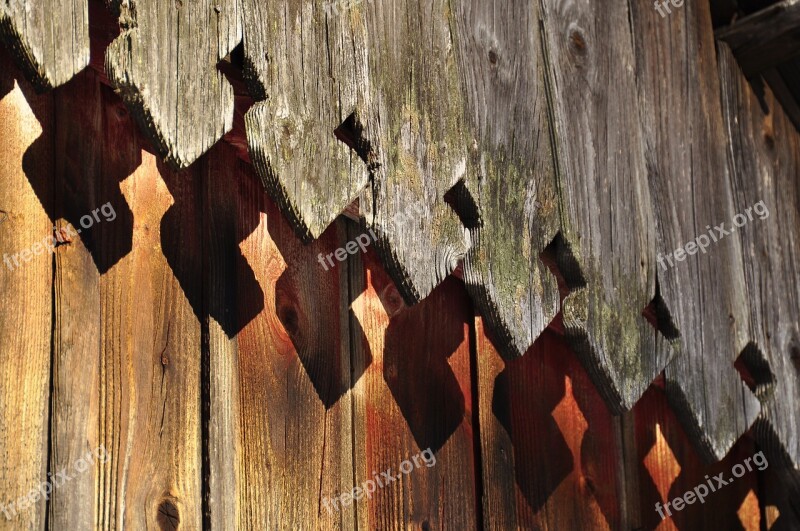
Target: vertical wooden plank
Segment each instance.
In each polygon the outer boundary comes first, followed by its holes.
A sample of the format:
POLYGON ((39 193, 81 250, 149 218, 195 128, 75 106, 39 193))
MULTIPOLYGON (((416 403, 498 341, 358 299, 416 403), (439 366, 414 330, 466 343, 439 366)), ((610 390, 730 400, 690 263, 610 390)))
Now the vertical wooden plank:
POLYGON ((208 500, 208 512, 206 524, 212 529, 236 529, 242 519, 245 484, 240 465, 242 433, 242 408, 240 392, 239 347, 236 335, 240 309, 246 301, 253 306, 253 311, 263 307, 264 301, 247 299, 239 304, 236 296, 237 286, 243 284, 256 295, 264 296, 257 284, 253 285, 255 278, 238 247, 239 233, 249 234, 259 222, 259 211, 248 202, 240 201, 240 174, 245 172, 239 160, 230 156, 230 150, 218 145, 205 157, 203 165, 203 204, 206 205, 203 232, 206 248, 203 280, 208 296, 204 310, 207 320, 207 343, 203 345, 206 370, 202 384, 207 390, 203 398, 207 414, 205 418, 205 456, 208 476, 204 477, 208 500))
POLYGON ((89 64, 90 51, 89 47, 88 4, 86 0, 10 0, 0 4, 0 37, 13 55, 18 65, 24 72, 28 79, 38 91, 48 90, 65 83, 89 64))
POLYGON ((484 528, 489 529, 627 529, 623 494, 626 480, 622 473, 622 443, 617 422, 573 353, 566 339, 551 329, 546 330, 523 357, 503 364, 482 319, 476 319, 481 450, 484 493, 484 528))
POLYGON ((338 247, 338 227, 333 226, 311 245, 303 245, 274 203, 268 200, 253 170, 236 161, 233 148, 219 144, 209 155, 205 172, 207 207, 212 213, 207 226, 209 247, 206 283, 208 287, 210 387, 209 463, 210 471, 210 526, 223 529, 328 528, 354 528, 352 515, 328 512, 322 505, 322 497, 352 489, 351 404, 348 392, 359 373, 351 373, 346 288, 346 268, 324 270, 317 256, 338 247))
POLYGON ((796 529, 800 528, 800 482, 794 473, 778 467, 769 467, 762 482, 763 488, 760 498, 763 508, 763 519, 766 529, 772 531, 780 531, 796 529))
POLYGON ((458 30, 459 64, 463 72, 467 116, 476 135, 464 186, 460 188, 460 214, 472 227, 472 246, 465 260, 464 275, 470 295, 495 332, 504 357, 521 356, 556 315, 560 303, 557 282, 539 257, 555 237, 559 227, 559 209, 544 77, 538 2, 512 4, 499 2, 459 3, 454 16, 458 30))
POLYGON ((55 216, 60 236, 71 241, 57 247, 54 280, 53 389, 51 430, 51 467, 54 471, 65 470, 74 477, 67 487, 54 491, 50 504, 50 525, 60 528, 89 529, 99 526, 103 500, 100 479, 100 464, 94 458, 81 473, 72 473, 74 464, 99 448, 102 442, 100 432, 100 360, 103 354, 101 339, 105 317, 101 303, 101 277, 132 249, 132 214, 120 190, 120 183, 141 163, 140 151, 131 132, 126 110, 108 87, 103 86, 94 71, 86 71, 56 92, 56 120, 60 125, 56 137, 56 195, 55 216), (93 222, 90 228, 81 227, 81 218, 93 222), (101 209, 96 222, 92 210, 101 209))
POLYGON ((765 112, 726 45, 720 45, 719 58, 724 117, 729 137, 728 147, 732 162, 731 176, 737 213, 749 210, 754 219, 748 229, 738 232, 742 241, 747 296, 751 317, 751 335, 763 356, 753 350, 742 360, 752 377, 756 395, 762 403, 762 411, 755 428, 759 441, 800 478, 800 412, 797 405, 800 401, 800 271, 797 263, 800 240, 800 177, 800 136, 770 90, 766 88, 764 96, 769 111, 765 112))
POLYGON ((201 222, 198 174, 190 172, 177 174, 159 165, 153 155, 142 151, 142 142, 122 102, 88 72, 59 93, 59 152, 61 188, 59 212, 78 229, 81 218, 109 201, 117 217, 105 217, 58 249, 55 345, 58 358, 54 404, 54 467, 67 465, 79 454, 101 443, 110 454, 110 459, 80 477, 77 491, 66 490, 53 500, 52 524, 69 528, 101 528, 171 529, 179 525, 195 529, 201 526, 200 352, 201 328, 191 305, 200 297, 201 222), (85 364, 89 370, 94 362, 96 368, 76 379, 76 365, 85 364))
POLYGON ((566 333, 606 402, 616 413, 629 409, 670 359, 668 354, 654 349, 655 334, 641 313, 655 296, 655 274, 653 220, 642 133, 636 99, 632 37, 627 6, 619 1, 603 4, 587 0, 572 2, 544 0, 543 21, 552 115, 555 125, 564 244, 560 247, 560 270, 572 290, 562 303, 566 333))
POLYGON ((648 163, 658 234, 658 272, 662 331, 673 330, 666 335, 675 341, 658 343, 659 350, 677 353, 666 372, 668 394, 683 424, 700 451, 708 460, 720 460, 755 420, 760 405, 734 369, 734 362, 748 343, 749 314, 745 298, 741 248, 736 235, 715 241, 719 233, 711 227, 724 223, 730 232, 734 213, 719 96, 719 85, 708 4, 691 3, 663 18, 648 5, 630 1, 636 44, 636 61, 640 107, 654 111, 641 114, 646 133, 648 163), (694 239, 704 234, 708 248, 699 253, 694 239), (663 53, 663 42, 672 42, 670 53, 663 53), (681 260, 672 255, 681 248, 681 260), (693 254, 687 245, 689 241, 695 245, 693 254))
POLYGON ((445 0, 394 0, 390 2, 365 2, 349 12, 365 11, 369 40, 369 77, 372 96, 358 114, 363 126, 363 136, 370 144, 374 187, 361 197, 362 216, 378 235, 376 249, 405 302, 412 304, 424 298, 455 269, 468 250, 468 236, 455 213, 444 201, 445 192, 466 176, 467 150, 466 128, 450 6, 445 0))
POLYGON ((492 331, 487 330, 482 317, 478 316, 475 319, 475 346, 477 394, 474 398, 478 412, 479 446, 475 451, 480 452, 482 467, 479 472, 482 476, 483 488, 482 509, 484 529, 513 529, 517 527, 517 505, 514 442, 510 428, 502 423, 508 419, 511 405, 507 387, 496 388, 498 379, 505 369, 503 358, 495 352, 495 348, 488 337, 492 331))
POLYGON ((111 43, 106 52, 106 69, 109 78, 118 90, 145 134, 165 161, 177 168, 186 168, 232 128, 234 104, 233 89, 216 65, 223 58, 242 40, 238 0, 167 1, 141 0, 132 3, 122 0, 108 0, 109 5, 117 12, 123 33, 111 43))
POLYGON ((406 307, 397 289, 370 251, 364 258, 363 271, 358 259, 352 261, 354 296, 352 309, 363 332, 360 338, 368 364, 364 375, 354 388, 354 450, 359 459, 353 484, 360 485, 385 471, 400 478, 376 490, 370 499, 363 499, 355 504, 360 528, 373 529, 443 528, 472 529, 477 526, 477 473, 474 462, 472 399, 470 375, 469 322, 472 310, 462 284, 454 278, 447 279, 424 301, 412 307, 406 307), (401 469, 403 463, 429 448, 436 460, 416 466, 407 473, 401 469))
POLYGON ((104 354, 101 364, 102 432, 107 446, 116 457, 107 471, 111 476, 103 506, 115 511, 105 516, 109 526, 170 529, 178 522, 189 528, 200 528, 201 522, 200 358, 200 324, 190 303, 201 291, 201 272, 198 267, 202 256, 199 176, 193 172, 176 173, 157 164, 154 155, 142 152, 142 163, 122 185, 123 194, 133 213, 133 247, 131 253, 103 280, 101 305, 107 315, 101 337, 104 354))
POLYGON ((361 136, 361 125, 356 108, 363 107, 369 88, 367 61, 366 22, 358 9, 351 13, 342 12, 338 2, 268 2, 245 0, 244 34, 245 76, 249 81, 250 90, 257 102, 246 114, 247 133, 252 159, 266 187, 290 222, 305 241, 315 239, 352 202, 368 182, 368 169, 358 157, 369 158, 370 146, 361 136), (335 128, 349 147, 334 134, 335 128))
POLYGON ((0 460, 0 529, 44 529, 46 500, 17 503, 46 480, 51 350, 50 343, 52 324, 52 256, 49 251, 33 254, 31 246, 53 234, 49 212, 52 208, 53 136, 52 97, 36 96, 4 53, 0 53, 0 134, 4 145, 0 152, 0 207, 4 220, 0 225, 0 251, 4 256, 0 268, 0 343, 4 346, 0 360, 0 460))

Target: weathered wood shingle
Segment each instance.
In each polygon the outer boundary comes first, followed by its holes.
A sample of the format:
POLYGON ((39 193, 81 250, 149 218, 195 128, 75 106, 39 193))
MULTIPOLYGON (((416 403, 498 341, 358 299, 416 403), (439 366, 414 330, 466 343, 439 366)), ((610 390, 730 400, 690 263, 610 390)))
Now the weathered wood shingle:
POLYGON ((358 135, 361 126, 357 112, 369 97, 367 29, 365 18, 360 10, 349 13, 328 9, 321 2, 264 2, 257 0, 244 0, 244 37, 245 75, 256 103, 246 114, 247 133, 251 157, 267 189, 305 242, 316 238, 356 197, 368 183, 369 170, 358 157, 369 157, 369 144, 358 135), (353 149, 338 139, 333 131, 341 126, 353 149))
POLYGON ((65 83, 89 64, 89 29, 88 2, 84 0, 7 0, 0 3, 0 36, 12 52, 17 63, 37 90, 42 91, 51 89, 65 83))
POLYGON ((709 233, 713 226, 725 223, 729 231, 735 213, 730 184, 714 51, 708 6, 687 4, 664 19, 648 5, 631 2, 636 39, 637 78, 639 85, 639 103, 646 132, 647 156, 656 224, 649 228, 658 232, 658 274, 660 293, 663 300, 662 319, 669 320, 677 336, 673 342, 660 341, 657 346, 663 357, 676 356, 666 370, 668 395, 693 442, 707 459, 720 460, 752 423, 759 411, 759 404, 734 369, 734 362, 748 343, 748 315, 745 297, 740 245, 735 236, 712 241, 709 233), (708 246, 701 252, 686 245, 702 235, 707 235, 708 246), (671 41, 670 53, 664 54, 660 42, 671 41))
POLYGON ((364 136, 374 153, 373 186, 361 199, 364 219, 377 233, 377 249, 404 299, 411 304, 423 299, 456 267, 468 249, 467 235, 453 209, 444 202, 444 196, 457 182, 466 176, 467 150, 460 77, 448 6, 444 0, 395 0, 388 2, 370 1, 352 8, 343 16, 354 16, 363 9, 365 13, 369 38, 368 59, 371 97, 357 114, 364 127, 364 136))
POLYGON ((555 126, 559 185, 564 243, 559 251, 561 272, 572 290, 563 302, 565 329, 584 364, 611 408, 617 411, 629 409, 666 364, 669 356, 655 349, 655 332, 641 313, 655 297, 655 246, 650 192, 644 155, 644 144, 636 98, 632 38, 627 5, 619 2, 600 4, 587 0, 568 2, 544 1, 544 30, 553 121, 555 126))
POLYGON ((464 275, 468 290, 480 311, 491 324, 504 356, 523 355, 557 314, 560 305, 557 281, 539 257, 559 231, 559 206, 544 74, 538 3, 511 4, 500 2, 459 3, 454 14, 458 30, 458 47, 472 144, 465 183, 457 188, 460 215, 471 228, 472 246, 465 260, 464 275))
POLYGON ((719 56, 725 123, 729 136, 729 152, 732 164, 731 178, 737 211, 755 210, 754 221, 738 234, 742 241, 747 300, 751 316, 751 335, 755 344, 753 358, 743 360, 753 379, 756 394, 762 403, 762 411, 754 430, 760 442, 787 465, 800 477, 800 439, 797 432, 800 421, 800 350, 800 274, 798 245, 800 240, 800 136, 770 92, 765 93, 766 112, 739 69, 728 47, 721 44, 719 56))
POLYGON ((194 1, 174 0, 111 0, 110 4, 119 16, 122 33, 106 50, 106 71, 113 84, 132 111, 143 131, 163 158, 175 168, 186 168, 231 129, 234 109, 233 88, 216 66, 242 40, 238 0, 206 0, 194 1))

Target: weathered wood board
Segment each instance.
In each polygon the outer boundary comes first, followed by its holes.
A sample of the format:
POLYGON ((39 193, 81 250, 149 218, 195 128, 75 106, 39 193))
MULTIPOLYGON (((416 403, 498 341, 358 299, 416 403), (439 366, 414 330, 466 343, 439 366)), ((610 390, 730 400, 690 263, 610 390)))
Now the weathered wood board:
POLYGON ((559 208, 545 80, 538 3, 511 4, 498 2, 458 3, 454 16, 458 33, 459 63, 465 78, 464 87, 467 117, 474 133, 465 183, 456 189, 459 214, 471 229, 472 246, 464 262, 464 276, 470 295, 495 332, 504 357, 520 356, 528 349, 556 315, 560 303, 557 281, 539 257, 559 231, 559 208))
POLYGON ((88 0, 8 0, 0 3, 0 37, 12 53, 18 65, 38 91, 45 91, 65 83, 89 64, 90 47, 88 7, 88 0))
POLYGON ((372 257, 366 269, 356 256, 325 271, 317 258, 357 235, 340 220, 311 245, 302 245, 274 203, 264 199, 254 173, 235 158, 232 148, 218 145, 209 153, 204 197, 213 212, 205 225, 209 246, 209 403, 209 520, 212 526, 252 528, 297 527, 326 528, 383 528, 403 518, 437 527, 444 522, 462 522, 465 528, 475 526, 472 434, 467 428, 470 386, 468 328, 460 313, 429 329, 418 341, 437 346, 426 364, 406 366, 407 337, 452 306, 470 310, 464 291, 452 279, 423 304, 406 310, 398 293, 372 257), (403 460, 418 454, 428 444, 436 451, 436 466, 422 466, 356 505, 336 509, 333 499, 390 467, 395 474, 403 460), (405 314, 390 323, 388 313, 402 309, 405 314), (240 242, 241 258, 229 248, 231 241, 240 242), (452 404, 441 407, 441 392, 452 404), (228 329, 241 330, 234 338, 225 333, 228 329), (229 308, 215 319, 216 307, 229 308), (414 404, 428 396, 426 408, 414 404), (415 385, 427 385, 421 395, 415 385), (440 497, 445 484, 450 494, 440 497), (408 502, 416 509, 407 513, 408 502))
POLYGON ((632 444, 626 446, 626 463, 632 464, 633 471, 625 476, 630 481, 636 481, 637 489, 628 491, 630 511, 638 510, 639 517, 631 529, 681 530, 686 529, 739 529, 758 531, 761 526, 765 481, 774 464, 754 455, 761 450, 748 435, 742 437, 723 460, 709 465, 681 427, 681 422, 672 410, 662 382, 650 388, 626 419, 633 428, 632 444), (684 505, 681 510, 675 510, 673 505, 667 510, 664 505, 689 492, 703 494, 703 489, 694 490, 698 485, 708 485, 709 480, 716 490, 706 489, 708 493, 700 504, 696 494, 694 503, 684 505), (732 470, 737 464, 745 468, 740 478, 733 478, 732 470), (715 480, 717 475, 728 484, 722 486, 715 480), (749 469, 744 466, 749 458, 749 469))
POLYGON ((618 420, 612 415, 562 335, 551 329, 546 330, 522 358, 503 363, 481 318, 475 321, 477 368, 477 407, 480 415, 479 430, 484 492, 483 501, 483 529, 633 529, 624 499, 626 478, 621 470, 625 459, 618 420))
POLYGON ((257 0, 243 0, 244 18, 244 74, 256 103, 246 114, 247 134, 252 160, 267 189, 300 236, 307 242, 317 238, 332 221, 352 202, 368 183, 369 171, 359 157, 370 158, 370 144, 361 137, 361 125, 357 110, 364 108, 369 95, 367 31, 365 17, 322 8, 331 5, 324 2, 264 2, 257 0), (351 146, 339 140, 334 132, 337 128, 351 146))
POLYGON ((664 19, 649 6, 631 2, 636 48, 636 65, 640 108, 669 110, 642 114, 646 132, 647 156, 658 242, 657 268, 662 308, 661 320, 678 336, 672 341, 658 341, 659 358, 675 357, 666 370, 668 395, 691 438, 708 460, 720 460, 750 426, 759 412, 759 404, 734 368, 734 363, 748 343, 749 314, 745 297, 741 249, 737 237, 720 237, 711 227, 725 224, 722 230, 730 231, 735 212, 731 191, 714 50, 708 5, 690 4, 664 19), (663 54, 660 42, 672 42, 670 54, 663 54), (701 253, 695 240, 703 234, 705 246, 701 253))
POLYGON ((53 199, 52 176, 53 166, 52 151, 54 130, 52 96, 35 96, 32 88, 12 65, 5 52, 0 51, 0 134, 4 145, 0 152, 0 231, 0 248, 4 257, 0 267, 0 389, 0 518, 0 529, 42 529, 46 516, 46 502, 41 496, 31 503, 18 501, 46 480, 48 465, 49 410, 48 405, 50 381, 52 317, 52 254, 46 249, 43 253, 41 242, 53 233, 50 215, 53 199))
POLYGON ((638 107, 630 102, 636 101, 633 47, 627 4, 620 2, 601 4, 587 0, 569 2, 543 1, 543 21, 551 116, 554 122, 563 241, 558 250, 559 267, 571 291, 562 303, 566 333, 605 400, 615 412, 628 411, 669 360, 669 354, 655 349, 655 332, 641 314, 656 295, 654 226, 638 107))
POLYGON ((757 216, 750 227, 739 232, 743 247, 743 261, 752 328, 750 334, 763 357, 744 361, 754 380, 756 394, 762 403, 762 413, 757 422, 755 432, 760 441, 774 456, 789 459, 781 465, 793 468, 800 477, 800 438, 796 435, 800 417, 800 326, 797 317, 800 313, 800 269, 795 245, 800 244, 800 136, 769 90, 765 94, 768 113, 763 110, 761 103, 750 87, 727 46, 720 45, 720 72, 725 123, 729 136, 729 147, 732 164, 731 178, 737 212, 755 208, 757 216))
POLYGON ((445 193, 466 176, 468 140, 465 135, 464 109, 449 4, 443 0, 393 0, 389 2, 366 2, 346 10, 342 16, 357 16, 363 10, 367 23, 369 51, 368 59, 371 96, 357 115, 363 126, 363 137, 371 145, 374 185, 362 196, 360 205, 367 224, 375 229, 378 239, 376 248, 406 303, 415 303, 424 298, 455 269, 468 250, 467 233, 453 210, 444 200, 445 193))
POLYGON ((743 437, 724 460, 709 466, 696 451, 668 404, 662 377, 652 384, 631 411, 617 418, 607 409, 559 328, 559 317, 522 358, 504 363, 493 344, 493 338, 479 317, 476 322, 477 370, 477 399, 480 415, 479 428, 481 460, 483 467, 483 529, 705 529, 716 526, 725 529, 758 529, 765 474, 771 469, 771 461, 763 471, 754 467, 732 485, 710 495, 704 502, 667 514, 663 509, 664 502, 672 500, 705 481, 704 476, 722 473, 730 480, 732 467, 750 458, 758 451, 751 438, 743 437), (659 502, 665 517, 663 522, 655 506, 659 502))
MULTIPOLYGON (((46 500, 40 499, 9 522, 0 513, 0 528, 133 529, 574 528, 794 528, 800 520, 797 430, 798 255, 798 137, 767 91, 764 112, 728 55, 718 72, 706 5, 686 5, 664 20, 649 5, 551 2, 517 5, 423 1, 158 4, 115 3, 124 31, 108 53, 123 60, 124 104, 99 72, 83 71, 49 97, 36 97, 11 67, 0 70, 0 245, 12 254, 105 205, 116 212, 15 272, 0 264, 0 337, 11 353, 0 360, 0 504, 9 503, 102 444, 110 460, 92 464, 46 500), (226 129, 234 91, 216 67, 245 34, 245 71, 257 102, 248 116, 258 174, 244 161, 242 137, 215 145, 226 129), (770 468, 737 480, 735 486, 662 522, 653 508, 759 451, 745 431, 762 406, 753 434, 769 455, 770 468), (658 258, 764 198, 772 217, 754 221, 708 250, 662 271, 658 258), (154 145, 173 165, 196 163, 179 173, 158 162, 135 126, 153 100, 192 120, 168 124, 175 143, 154 145), (427 449, 436 457, 362 499, 338 508, 333 500, 386 470, 394 472, 427 449), (327 265, 324 257, 368 234, 370 250, 327 265), (335 218, 360 191, 361 226, 335 218), (146 89, 164 70, 176 75, 162 95, 146 89), (185 87, 205 83, 203 98, 184 103, 185 87), (565 297, 566 328, 559 315, 557 276, 565 297), (466 286, 449 275, 463 257, 466 286), (239 30, 241 14, 259 12, 252 26, 239 30), (269 201, 258 178, 274 187, 269 201), (703 465, 729 451, 723 463, 703 465)), ((230 75, 241 61, 238 50, 221 67, 230 75)), ((250 104, 238 79, 241 118, 250 104)))
MULTIPOLYGON (((55 94, 57 130, 54 153, 56 201, 53 219, 57 220, 59 237, 71 240, 55 249, 54 318, 51 413, 51 470, 72 470, 73 463, 101 446, 100 422, 101 394, 100 367, 102 356, 103 315, 101 291, 100 257, 113 254, 103 250, 100 235, 109 235, 106 225, 83 231, 79 219, 104 203, 100 200, 115 194, 114 211, 120 215, 116 221, 124 225, 126 205, 119 190, 119 183, 114 178, 122 169, 125 178, 139 163, 139 150, 129 130, 130 124, 119 117, 104 95, 112 90, 102 84, 91 71, 79 75, 55 94), (112 138, 128 140, 124 146, 116 146, 105 133, 116 133, 112 138), (105 163, 107 157, 121 162, 117 165, 105 163), (83 236, 79 238, 73 231, 81 228, 83 236), (76 368, 80 368, 81 378, 75 378, 76 368)), ((89 529, 97 527, 101 521, 107 494, 103 492, 102 464, 93 460, 83 473, 76 475, 67 488, 55 490, 50 500, 49 524, 60 528, 89 529)), ((128 232, 127 252, 131 248, 130 227, 132 216, 128 210, 128 227, 112 233, 120 236, 116 242, 122 242, 128 232)))
POLYGON ((106 51, 106 68, 108 76, 132 112, 142 130, 165 161, 176 168, 186 168, 232 128, 234 101, 232 88, 216 65, 241 41, 241 26, 238 0, 163 1, 159 0, 109 0, 109 5, 118 15, 122 34, 113 41, 106 51))

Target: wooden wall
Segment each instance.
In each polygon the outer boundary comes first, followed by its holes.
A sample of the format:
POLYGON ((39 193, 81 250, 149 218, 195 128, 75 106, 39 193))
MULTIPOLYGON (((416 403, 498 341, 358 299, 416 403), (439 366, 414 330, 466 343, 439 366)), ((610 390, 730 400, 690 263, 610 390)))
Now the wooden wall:
POLYGON ((325 272, 316 260, 361 232, 352 221, 341 219, 313 244, 303 245, 269 199, 252 171, 227 144, 219 144, 196 165, 179 173, 164 167, 146 148, 123 104, 90 70, 49 95, 37 96, 4 57, 0 112, 3 116, 2 209, 10 215, 0 227, 3 251, 16 251, 48 234, 51 220, 61 227, 109 201, 118 216, 14 271, 0 269, 3 303, 2 417, 0 503, 16 499, 45 479, 47 471, 69 470, 82 454, 104 444, 111 455, 11 520, 0 518, 0 528, 107 529, 201 529, 400 529, 591 529, 702 529, 713 524, 728 529, 788 529, 796 520, 772 479, 773 470, 749 474, 701 505, 660 523, 653 504, 678 495, 758 451, 752 439, 744 437, 720 464, 703 465, 667 404, 662 379, 654 383, 631 412, 616 418, 606 407, 563 336, 558 319, 521 359, 504 363, 459 279, 450 277, 420 304, 408 308, 371 250, 325 272), (327 512, 321 500, 341 493, 426 448, 435 450, 436 466, 421 468, 344 511, 327 512))
MULTIPOLYGON (((168 66, 125 62, 124 39, 115 43, 117 92, 101 72, 105 48, 94 39, 93 67, 59 81, 59 88, 38 95, 3 47, 0 56, 0 253, 14 255, 56 231, 64 242, 13 270, 0 263, 0 511, 58 472, 72 471, 70 481, 0 521, 0 529, 774 529, 800 528, 797 427, 800 218, 797 199, 800 138, 768 90, 759 101, 724 45, 715 49, 706 5, 688 6, 666 22, 647 6, 620 4, 611 9, 544 2, 511 9, 516 26, 507 26, 489 8, 426 12, 404 22, 411 28, 456 16, 464 37, 454 59, 445 46, 393 55, 393 29, 372 44, 394 62, 337 57, 335 62, 364 61, 351 73, 407 89, 397 72, 424 62, 423 85, 444 80, 435 97, 415 102, 411 131, 436 145, 471 130, 488 180, 471 173, 458 183, 438 177, 417 190, 400 169, 426 158, 407 137, 409 153, 397 154, 385 141, 407 125, 353 79, 335 81, 358 112, 345 135, 370 164, 379 159, 385 175, 371 174, 360 212, 379 233, 379 243, 325 271, 317 260, 368 230, 365 224, 315 211, 314 218, 293 215, 284 174, 263 177, 270 159, 290 174, 313 166, 313 155, 298 162, 279 144, 255 153, 255 169, 241 150, 247 98, 223 91, 210 99, 237 103, 228 141, 215 142, 227 114, 187 141, 168 124, 151 124, 137 95, 168 66), (694 237, 705 224, 725 220, 761 199, 770 203, 771 222, 729 240, 707 258, 661 275, 654 257, 694 237), (763 450, 771 464, 663 521, 654 508, 763 450), (324 503, 430 447, 437 464, 419 469, 339 512, 324 503), (490 120, 523 94, 536 104, 506 131, 497 133, 490 120), (393 232, 385 221, 413 199, 421 199, 426 219, 393 232), (117 216, 66 239, 66 227, 108 202, 117 216), (457 95, 458 73, 479 53, 495 65, 463 81, 476 92, 457 95), (533 216, 515 199, 505 203, 505 181, 520 198, 532 190, 543 195, 533 216), (450 123, 435 104, 444 98, 451 109, 465 106, 464 122, 450 123), (102 445, 109 457, 73 471, 83 456, 102 445), (584 75, 591 101, 586 106, 575 72, 584 75), (618 236, 609 247, 586 235, 618 236), (623 42, 617 56, 598 43, 623 42), (525 36, 524 54, 506 47, 525 36), (672 43, 664 55, 650 41, 672 43), (613 112, 627 113, 612 131, 613 112), (681 80, 667 87, 663 71, 681 80)), ((194 41, 203 66, 211 69, 248 30, 263 40, 273 36, 232 25, 211 50, 194 41)), ((338 178, 368 182, 355 154, 326 145, 338 178)), ((379 16, 330 31, 356 43, 390 18, 379 16)), ((248 134, 270 107, 255 94, 248 134)), ((296 71, 280 75, 286 93, 305 87, 296 71)), ((155 29, 141 26, 126 44, 133 46, 155 29)), ((273 42, 290 59, 310 52, 273 42)), ((458 168, 458 154, 448 153, 442 165, 458 168)), ((353 109, 342 107, 325 119, 336 121, 353 109)), ((332 211, 346 199, 330 196, 332 211)))

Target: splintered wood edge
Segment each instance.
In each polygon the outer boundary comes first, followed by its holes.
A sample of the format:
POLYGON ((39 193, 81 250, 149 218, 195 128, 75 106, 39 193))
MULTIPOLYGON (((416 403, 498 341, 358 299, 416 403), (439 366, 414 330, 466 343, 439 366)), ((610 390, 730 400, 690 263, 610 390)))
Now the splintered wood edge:
MULTIPOLYGON (((165 10, 160 18, 169 19, 171 6, 152 0, 131 10, 119 0, 112 0, 109 7, 117 13, 123 32, 107 47, 105 55, 105 67, 112 84, 129 108, 145 135, 152 143, 165 162, 175 169, 186 169, 233 128, 234 100, 233 88, 216 65, 241 39, 235 0, 219 0, 219 5, 205 17, 196 17, 196 29, 188 40, 181 41, 174 34, 176 26, 185 25, 178 16, 173 24, 142 19, 143 8, 165 10), (176 71, 189 45, 194 55, 190 79, 181 82, 191 90, 185 92, 176 92, 173 98, 158 89, 160 83, 173 81, 157 69, 164 65, 151 59, 164 56, 160 51, 151 50, 148 56, 148 47, 157 46, 169 49, 174 45, 177 56, 167 67, 168 72, 176 71), (168 32, 149 42, 142 41, 164 27, 168 32), (207 97, 191 105, 187 103, 198 91, 207 97), (199 39, 203 42, 198 44, 191 39, 199 39), (148 26, 159 23, 157 29, 148 26)), ((201 7, 188 4, 181 9, 200 11, 201 7)))
POLYGON ((45 92, 66 83, 89 64, 90 52, 90 41, 88 19, 88 3, 84 0, 13 0, 0 10, 0 38, 8 47, 17 64, 37 92, 45 92), (47 27, 34 28, 29 26, 24 12, 26 7, 51 13, 51 15, 38 17, 47 27), (62 41, 65 32, 73 38, 70 46, 65 45, 62 41), (77 6, 84 7, 80 13, 72 12, 69 17, 65 12, 77 6), (53 56, 48 56, 48 52, 53 52, 53 56))
MULTIPOLYGON (((764 262, 758 260, 744 261, 747 274, 745 278, 751 307, 753 335, 759 341, 744 352, 741 361, 752 380, 751 385, 762 404, 762 415, 757 419, 754 431, 759 442, 800 478, 800 441, 796 436, 799 414, 794 404, 800 403, 800 366, 791 360, 800 353, 800 331, 791 315, 798 313, 800 295, 789 296, 800 283, 796 269, 789 266, 792 256, 783 256, 778 228, 756 226, 752 235, 741 233, 745 255, 756 256, 765 253, 764 262), (763 295, 786 293, 785 298, 763 305, 763 295)), ((800 157, 794 154, 792 166, 777 165, 775 155, 796 153, 800 144, 800 136, 787 115, 768 93, 764 96, 771 104, 769 113, 765 114, 758 98, 751 89, 727 45, 721 43, 717 51, 720 76, 729 83, 722 83, 723 114, 730 133, 728 149, 738 171, 732 174, 732 184, 736 190, 740 210, 763 200, 771 215, 800 230, 800 214, 796 213, 797 183, 791 181, 800 164, 800 157), (759 170, 764 167, 770 168, 765 172, 759 170)))
POLYGON ((357 108, 367 98, 366 56, 358 52, 368 44, 364 17, 335 17, 314 2, 297 6, 281 3, 267 4, 246 0, 246 9, 253 15, 244 19, 243 76, 255 104, 245 115, 246 132, 251 158, 269 194, 273 197, 301 240, 308 243, 316 239, 359 195, 369 182, 370 143, 363 139, 357 108), (301 34, 295 31, 301 19, 308 29, 301 34), (296 8, 303 15, 291 16, 296 8))

